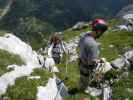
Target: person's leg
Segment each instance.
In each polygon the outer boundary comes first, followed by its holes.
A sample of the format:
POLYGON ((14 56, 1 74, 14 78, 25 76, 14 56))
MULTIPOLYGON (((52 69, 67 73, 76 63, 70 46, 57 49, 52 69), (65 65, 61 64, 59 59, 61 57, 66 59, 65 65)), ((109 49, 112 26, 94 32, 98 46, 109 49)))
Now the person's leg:
POLYGON ((60 62, 60 57, 53 57, 54 60, 56 64, 59 64, 60 62))
POLYGON ((79 68, 80 66, 80 74, 79 87, 80 90, 85 90, 89 84, 89 73, 90 75, 89 71, 85 65, 81 64, 80 64, 79 68))
POLYGON ((88 77, 81 74, 80 75, 79 88, 79 89, 83 91, 88 87, 89 83, 88 77))
POLYGON ((59 64, 60 62, 60 57, 58 57, 56 62, 58 62, 55 64, 59 64))

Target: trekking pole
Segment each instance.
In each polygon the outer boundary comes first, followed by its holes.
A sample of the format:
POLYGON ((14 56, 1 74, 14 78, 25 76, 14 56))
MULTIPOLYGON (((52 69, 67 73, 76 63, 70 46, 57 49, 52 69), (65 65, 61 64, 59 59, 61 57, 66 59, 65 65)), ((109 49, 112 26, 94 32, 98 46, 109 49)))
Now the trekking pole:
MULTIPOLYGON (((57 85, 59 85, 64 82, 64 81, 68 79, 67 72, 68 74, 68 55, 66 55, 66 59, 65 68, 65 78, 58 83, 57 85)), ((69 54, 69 53, 68 52, 68 54, 69 54)))
POLYGON ((56 97, 55 95, 54 100, 56 100, 57 97, 61 90, 62 90, 63 86, 61 86, 59 90, 57 92, 56 97))
POLYGON ((65 76, 67 79, 68 67, 68 62, 69 52, 69 50, 67 55, 66 53, 66 63, 65 67, 66 66, 65 72, 65 76))
MULTIPOLYGON (((68 54, 66 57, 65 70, 65 78, 58 83, 57 86, 58 86, 64 82, 64 81, 68 79, 67 74, 68 70, 67 72, 68 62, 68 54)), ((56 95, 54 99, 55 100, 56 100, 56 99, 58 95, 61 91, 63 88, 63 86, 61 86, 59 90, 58 90, 56 95)))

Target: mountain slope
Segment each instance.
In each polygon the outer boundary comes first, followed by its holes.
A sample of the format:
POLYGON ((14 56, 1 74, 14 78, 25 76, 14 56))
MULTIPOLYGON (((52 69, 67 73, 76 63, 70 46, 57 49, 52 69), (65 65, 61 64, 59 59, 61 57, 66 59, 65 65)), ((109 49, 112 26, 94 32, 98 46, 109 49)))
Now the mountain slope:
POLYGON ((13 4, 11 9, 6 18, 6 22, 11 23, 11 22, 15 25, 19 22, 19 18, 23 18, 31 16, 33 16, 40 19, 41 20, 46 21, 51 24, 55 26, 57 28, 61 28, 68 27, 72 25, 76 22, 82 20, 89 20, 95 17, 101 17, 110 18, 116 15, 118 11, 128 4, 132 4, 133 2, 132 0, 125 0, 127 1, 119 0, 103 0, 102 2, 98 0, 72 0, 74 1, 68 0, 53 0, 55 1, 49 0, 37 0, 39 1, 33 0, 26 0, 20 1, 22 0, 16 0, 13 4), (11 20, 12 18, 12 21, 11 20))
POLYGON ((46 41, 44 40, 43 42, 43 37, 48 38, 52 33, 56 31, 60 31, 68 28, 74 25, 76 22, 81 21, 88 21, 95 18, 100 17, 102 17, 106 19, 110 18, 115 17, 115 16, 119 10, 128 5, 133 3, 133 1, 131 0, 116 0, 102 0, 102 2, 98 0, 72 0, 74 1, 68 0, 19 0, 14 0, 10 3, 11 0, 3 0, 5 1, 0 1, 0 13, 5 15, 2 19, 0 23, 0 29, 5 30, 12 32, 23 40, 25 41, 33 47, 33 49, 38 49, 46 45, 46 41), (6 7, 7 8, 9 9, 7 11, 6 7))
MULTIPOLYGON (((39 76, 42 78, 34 80, 30 79, 29 80, 27 76, 17 78, 16 82, 15 80, 15 85, 9 87, 7 91, 3 96, 2 94, 2 98, 7 98, 10 100, 22 99, 35 100, 36 98, 37 91, 37 87, 41 85, 44 86, 45 86, 48 80, 52 75, 47 71, 46 70, 41 68, 36 68, 38 69, 34 69, 30 76, 39 76)), ((132 42, 133 36, 132 31, 126 32, 128 31, 112 31, 112 27, 111 27, 109 31, 108 31, 98 40, 102 45, 101 53, 101 57, 106 57, 108 61, 110 61, 118 57, 127 51, 133 48, 133 40, 132 42), (114 45, 114 48, 112 49, 111 50, 110 45, 114 45), (129 48, 126 47, 128 46, 129 48)), ((65 85, 67 86, 69 90, 73 90, 73 92, 77 92, 77 93, 70 96, 63 98, 66 100, 74 100, 89 99, 93 100, 94 99, 99 99, 99 97, 93 97, 84 93, 80 91, 77 91, 76 88, 78 88, 79 77, 79 72, 77 60, 76 62, 68 63, 68 71, 67 75, 68 79, 64 81, 65 85)), ((117 82, 112 86, 113 88, 113 98, 116 100, 120 98, 122 100, 128 98, 133 100, 132 93, 129 89, 130 88, 132 88, 132 82, 133 84, 132 77, 132 72, 133 71, 129 72, 129 77, 123 80, 121 80, 117 82), (127 98, 127 93, 129 94, 127 98)), ((63 36, 65 41, 70 41, 74 39, 76 37, 82 35, 80 34, 89 30, 88 28, 84 28, 86 29, 76 30, 78 31, 67 29, 69 30, 65 30, 62 35, 63 36)), ((64 58, 61 63, 62 64, 57 65, 60 71, 60 73, 56 73, 57 76, 61 78, 59 79, 64 79, 65 75, 65 58, 64 58)), ((113 23, 120 23, 115 21, 118 21, 116 20, 112 20, 114 21, 110 21, 110 26, 112 26, 116 25, 113 23)), ((34 66, 32 67, 36 67, 38 66, 34 66)), ((7 61, 9 60, 8 58, 7 61)))
POLYGON ((120 18, 124 16, 125 15, 129 14, 133 14, 133 4, 129 5, 121 9, 117 15, 117 17, 121 17, 120 18))

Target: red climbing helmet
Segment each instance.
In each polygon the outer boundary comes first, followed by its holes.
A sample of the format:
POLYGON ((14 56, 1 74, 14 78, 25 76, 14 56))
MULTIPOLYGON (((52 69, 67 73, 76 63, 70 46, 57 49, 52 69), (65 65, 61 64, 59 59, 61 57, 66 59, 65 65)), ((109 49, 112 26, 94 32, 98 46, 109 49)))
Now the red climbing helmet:
POLYGON ((104 33, 108 28, 106 21, 103 19, 94 19, 96 20, 92 21, 92 31, 97 31, 95 32, 100 31, 102 32, 100 33, 104 33))

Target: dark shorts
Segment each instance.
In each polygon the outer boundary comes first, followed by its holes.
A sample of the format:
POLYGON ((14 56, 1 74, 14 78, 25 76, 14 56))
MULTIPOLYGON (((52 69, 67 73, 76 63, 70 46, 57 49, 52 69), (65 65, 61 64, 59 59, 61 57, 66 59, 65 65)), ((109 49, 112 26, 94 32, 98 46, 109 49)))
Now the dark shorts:
POLYGON ((58 57, 53 57, 54 60, 56 64, 59 64, 60 62, 60 56, 58 57))
POLYGON ((80 64, 79 68, 80 66, 80 74, 81 74, 85 76, 89 76, 89 74, 93 71, 94 67, 95 66, 91 65, 80 64))
POLYGON ((81 90, 82 90, 86 89, 88 85, 90 85, 92 79, 92 75, 91 75, 93 71, 94 66, 92 65, 88 65, 80 63, 79 67, 80 71, 80 75, 79 86, 81 90))

